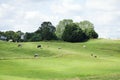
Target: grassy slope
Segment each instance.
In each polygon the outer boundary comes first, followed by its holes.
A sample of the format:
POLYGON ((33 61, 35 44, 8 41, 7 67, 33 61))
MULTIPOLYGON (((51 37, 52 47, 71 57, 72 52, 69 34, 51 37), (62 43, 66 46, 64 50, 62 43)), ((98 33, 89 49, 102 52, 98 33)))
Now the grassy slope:
POLYGON ((0 80, 32 80, 51 79, 49 80, 55 79, 59 79, 84 80, 119 80, 120 78, 120 52, 120 41, 118 40, 104 40, 98 39, 100 40, 91 40, 87 42, 83 43, 76 43, 58 42, 54 42, 56 41, 50 42, 36 42, 30 43, 32 42, 24 43, 20 43, 24 46, 18 48, 17 45, 19 43, 14 43, 4 42, 0 41, 0 80), (36 59, 33 58, 33 56, 36 52, 37 53, 40 55, 40 58, 36 59), (38 49, 35 47, 39 44, 43 45, 42 46, 42 49, 38 49), (90 55, 92 54, 97 56, 97 58, 94 57, 90 55), (83 45, 86 45, 85 49, 84 47, 83 49, 83 45), (60 48, 62 49, 57 49, 60 48))

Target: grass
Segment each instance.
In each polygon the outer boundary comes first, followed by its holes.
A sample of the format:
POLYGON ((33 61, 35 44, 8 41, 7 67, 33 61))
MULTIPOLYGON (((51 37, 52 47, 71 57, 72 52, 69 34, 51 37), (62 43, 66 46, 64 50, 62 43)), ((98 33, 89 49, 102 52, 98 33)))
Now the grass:
POLYGON ((52 41, 48 42, 30 42, 20 43, 24 46, 20 47, 17 47, 18 43, 13 43, 0 41, 0 80, 120 80, 120 41, 118 40, 112 40, 99 39, 95 40, 91 40, 87 42, 81 43, 73 43, 52 41), (35 59, 34 57, 33 57, 36 53, 40 55, 40 57, 35 59), (38 43, 42 45, 42 48, 37 48, 38 43), (83 45, 87 46, 84 49, 83 45), (96 56, 97 56, 97 58, 93 57, 96 56), (90 55, 93 54, 93 56, 90 55))

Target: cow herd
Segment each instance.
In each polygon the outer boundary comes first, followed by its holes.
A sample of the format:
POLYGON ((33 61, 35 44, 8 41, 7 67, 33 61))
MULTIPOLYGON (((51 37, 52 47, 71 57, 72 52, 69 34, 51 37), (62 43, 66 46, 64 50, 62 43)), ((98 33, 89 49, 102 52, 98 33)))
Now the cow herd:
MULTIPOLYGON (((21 44, 16 45, 19 47, 20 47, 24 46, 21 44)), ((37 45, 37 48, 41 48, 41 45, 37 45)))
MULTIPOLYGON (((38 54, 34 54, 34 58, 37 58, 39 55, 38 54)), ((42 47, 40 44, 35 47, 39 48, 43 49, 40 47, 42 47)), ((91 55, 92 57, 97 58, 97 56, 92 54, 91 55)), ((19 47, 20 47, 24 46, 21 44, 16 45, 19 47)), ((86 45, 83 45, 83 48, 86 48, 86 45)), ((58 47, 58 49, 63 49, 60 47, 58 47)), ((49 47, 48 45, 47 47, 49 47)))
MULTIPOLYGON (((38 58, 40 56, 37 54, 38 53, 34 54, 34 58, 38 58)), ((23 45, 22 44, 18 44, 17 47, 22 47, 23 45)), ((41 48, 41 45, 37 45, 37 48, 41 48)))
POLYGON ((97 56, 92 54, 90 55, 94 57, 97 58, 97 56))

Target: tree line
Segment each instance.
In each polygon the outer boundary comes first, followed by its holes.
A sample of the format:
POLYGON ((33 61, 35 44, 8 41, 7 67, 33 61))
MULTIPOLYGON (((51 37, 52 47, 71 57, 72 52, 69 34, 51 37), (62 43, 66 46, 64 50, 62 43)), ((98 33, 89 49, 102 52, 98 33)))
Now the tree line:
POLYGON ((0 30, 0 39, 6 40, 9 41, 10 39, 14 41, 15 43, 15 41, 19 42, 23 41, 27 42, 28 41, 36 41, 51 40, 61 40, 69 42, 81 42, 86 41, 92 38, 92 39, 97 38, 98 38, 98 35, 94 29, 94 25, 89 21, 85 20, 86 21, 77 22, 73 22, 73 20, 71 19, 65 19, 61 21, 60 21, 56 27, 50 22, 49 21, 47 22, 43 22, 40 26, 36 31, 29 33, 31 32, 28 32, 24 33, 20 31, 14 32, 15 31, 11 31, 1 32, 0 30))

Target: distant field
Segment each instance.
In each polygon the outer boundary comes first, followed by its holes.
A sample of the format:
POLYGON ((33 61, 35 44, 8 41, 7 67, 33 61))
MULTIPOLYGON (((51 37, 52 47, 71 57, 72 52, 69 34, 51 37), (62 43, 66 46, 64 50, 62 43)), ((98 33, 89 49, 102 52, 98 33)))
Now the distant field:
POLYGON ((34 42, 30 42, 16 43, 0 41, 0 80, 120 80, 120 40, 111 40, 101 39, 97 39, 95 40, 91 40, 87 42, 81 43, 71 43, 58 41, 34 42), (35 53, 39 54, 39 57, 38 58, 34 58, 34 54, 37 54, 35 53), (42 48, 37 48, 37 44, 38 45, 41 44, 42 46, 42 48), (22 44, 22 47, 18 47, 17 48, 18 44, 22 44))

